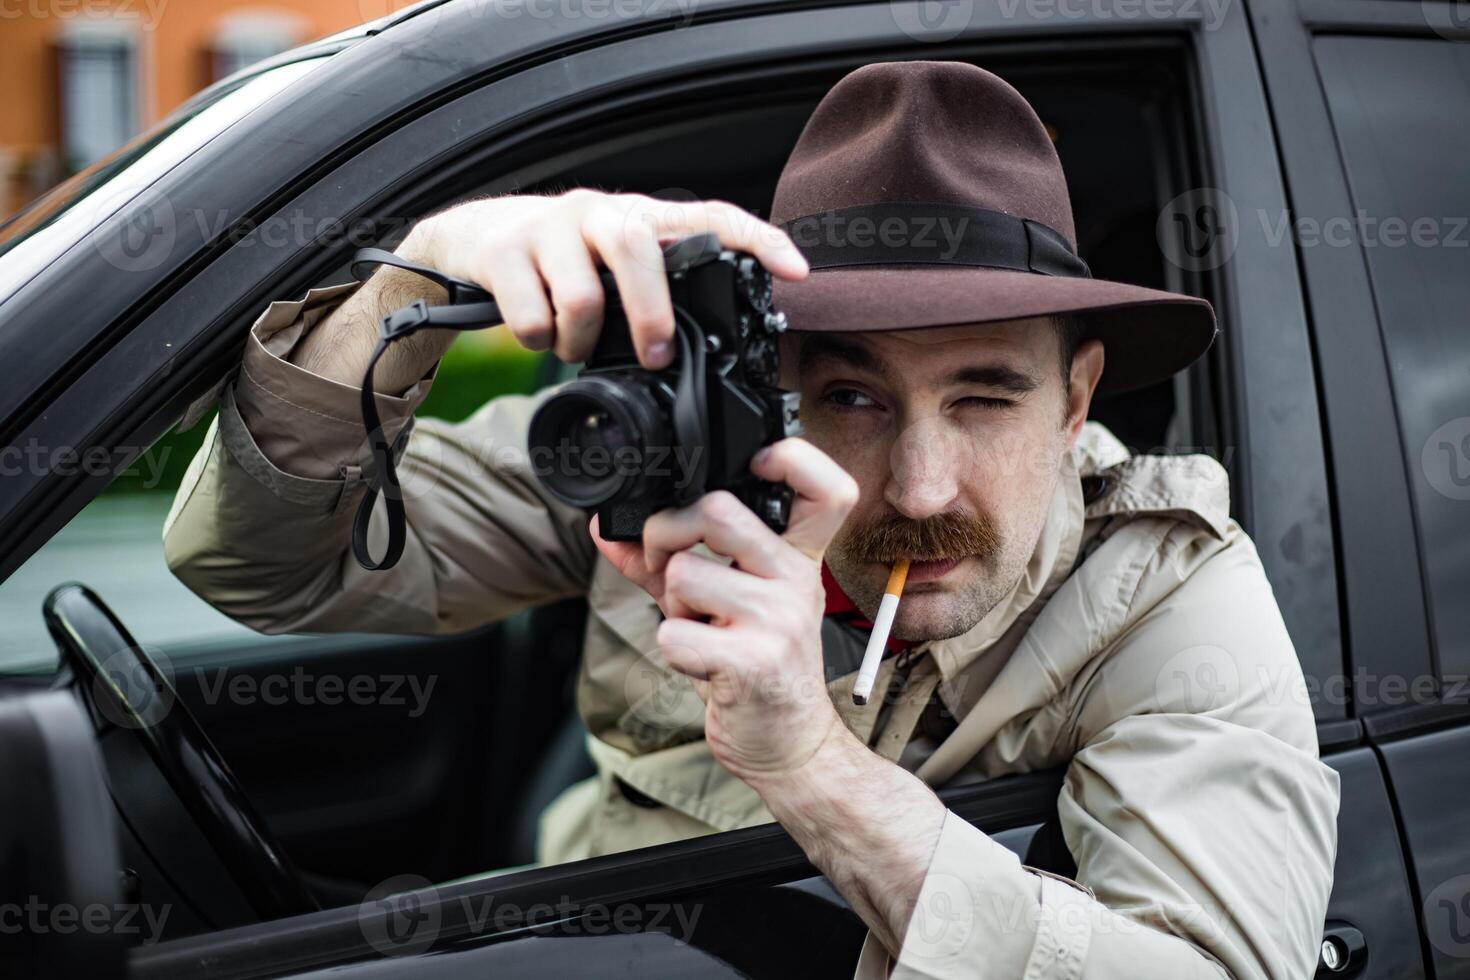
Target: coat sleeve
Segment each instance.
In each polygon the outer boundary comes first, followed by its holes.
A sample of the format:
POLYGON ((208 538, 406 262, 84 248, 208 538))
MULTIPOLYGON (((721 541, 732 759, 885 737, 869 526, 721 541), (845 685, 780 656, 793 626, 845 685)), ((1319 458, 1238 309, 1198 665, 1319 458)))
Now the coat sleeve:
POLYGON ((1063 832, 1078 867, 1077 883, 1027 868, 1009 851, 952 813, 947 816, 896 964, 870 935, 858 966, 862 977, 960 977, 1083 980, 1210 978, 1296 980, 1313 974, 1332 881, 1339 789, 1337 773, 1318 759, 1314 727, 1301 670, 1253 547, 1236 528, 1234 542, 1205 561, 1180 585, 1142 614, 1073 693, 1073 753, 1058 806, 1063 832))
MULTIPOLYGON (((427 634, 465 631, 538 603, 585 593, 596 554, 583 513, 549 498, 533 473, 526 447, 526 426, 542 395, 497 397, 461 424, 412 417, 433 383, 432 373, 398 396, 378 395, 379 412, 389 438, 413 425, 398 467, 407 511, 407 541, 401 561, 389 571, 366 571, 357 564, 350 547, 351 527, 372 460, 359 415, 360 389, 314 375, 288 361, 295 344, 355 288, 351 285, 310 291, 302 302, 274 302, 252 328, 238 375, 222 388, 218 415, 184 478, 164 527, 164 550, 170 568, 191 590, 234 619, 261 632, 374 632, 427 634)), ((370 538, 374 555, 386 546, 386 522, 380 505, 373 515, 370 538)))

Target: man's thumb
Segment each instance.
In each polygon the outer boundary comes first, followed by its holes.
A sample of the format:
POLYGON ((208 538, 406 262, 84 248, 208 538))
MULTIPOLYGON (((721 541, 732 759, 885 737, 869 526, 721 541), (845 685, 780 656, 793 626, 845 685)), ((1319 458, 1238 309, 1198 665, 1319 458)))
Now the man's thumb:
POLYGON ((622 575, 652 594, 652 586, 659 575, 649 572, 645 563, 642 544, 638 542, 622 541, 608 541, 600 535, 598 516, 594 514, 589 523, 589 533, 599 551, 622 575))

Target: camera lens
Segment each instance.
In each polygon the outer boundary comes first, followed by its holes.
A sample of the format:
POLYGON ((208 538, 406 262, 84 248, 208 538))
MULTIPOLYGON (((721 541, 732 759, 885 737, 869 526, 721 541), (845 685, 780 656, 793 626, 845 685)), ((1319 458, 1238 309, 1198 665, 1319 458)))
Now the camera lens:
POLYGON ((586 508, 598 507, 617 498, 636 495, 650 477, 649 462, 662 457, 649 451, 671 442, 650 384, 629 378, 586 377, 573 381, 543 403, 531 420, 528 437, 533 469, 551 493, 570 505, 586 508))
POLYGON ((611 472, 611 458, 613 453, 627 444, 627 437, 624 429, 610 413, 604 410, 590 407, 581 417, 573 419, 570 429, 566 434, 568 444, 584 461, 593 475, 599 477, 611 472))

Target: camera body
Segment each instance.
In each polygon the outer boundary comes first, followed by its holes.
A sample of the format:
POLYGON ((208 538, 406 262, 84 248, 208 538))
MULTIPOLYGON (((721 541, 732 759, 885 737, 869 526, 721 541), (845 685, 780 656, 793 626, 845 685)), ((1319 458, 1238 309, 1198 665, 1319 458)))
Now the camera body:
POLYGON ((763 446, 800 432, 798 393, 779 389, 779 335, 786 327, 785 317, 771 309, 771 276, 753 256, 722 248, 713 234, 679 240, 665 250, 666 272, 676 317, 676 358, 668 368, 654 372, 639 366, 625 315, 610 273, 602 276, 607 296, 604 321, 596 348, 579 373, 541 404, 531 421, 527 442, 533 469, 550 493, 567 504, 598 512, 601 536, 609 540, 639 540, 647 517, 665 507, 687 505, 712 490, 729 490, 778 533, 785 530, 793 495, 789 487, 752 476, 749 459, 763 446))

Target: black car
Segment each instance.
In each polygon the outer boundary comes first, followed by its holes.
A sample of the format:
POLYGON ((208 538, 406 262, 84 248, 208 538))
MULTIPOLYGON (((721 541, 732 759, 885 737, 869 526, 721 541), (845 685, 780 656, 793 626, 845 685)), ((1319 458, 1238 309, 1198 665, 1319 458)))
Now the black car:
MULTIPOLYGON (((1204 295, 1216 305, 1223 332, 1208 357, 1173 382, 1098 402, 1094 413, 1134 449, 1210 451, 1230 468, 1234 514, 1256 541, 1307 674, 1323 757, 1342 775, 1339 853, 1319 972, 1346 976, 1470 978, 1470 230, 1470 27, 1464 4, 1427 0, 890 0, 432 1, 274 59, 206 90, 167 122, 0 227, 0 619, 6 620, 0 708, 0 958, 12 975, 175 976, 851 976, 865 928, 775 824, 553 867, 471 876, 528 862, 539 808, 588 770, 570 698, 583 614, 575 603, 542 608, 481 632, 435 640, 363 636, 262 637, 237 629, 192 642, 176 628, 200 604, 148 575, 161 564, 157 514, 147 524, 153 566, 66 544, 114 478, 161 441, 195 433, 264 305, 343 278, 357 246, 392 242, 414 218, 468 196, 584 185, 731 201, 764 214, 780 167, 813 105, 850 68, 881 59, 960 59, 984 65, 1018 86, 1050 127, 1070 181, 1082 254, 1098 276, 1204 295), (272 680, 396 678, 406 692, 436 685, 417 712, 400 697, 269 697, 272 680)), ((1065 864, 1053 822, 1061 775, 1052 771, 943 790, 950 808, 1040 865, 1065 864)))

